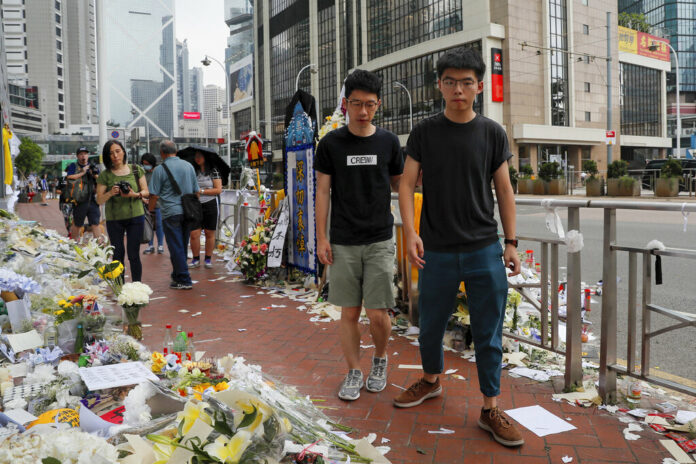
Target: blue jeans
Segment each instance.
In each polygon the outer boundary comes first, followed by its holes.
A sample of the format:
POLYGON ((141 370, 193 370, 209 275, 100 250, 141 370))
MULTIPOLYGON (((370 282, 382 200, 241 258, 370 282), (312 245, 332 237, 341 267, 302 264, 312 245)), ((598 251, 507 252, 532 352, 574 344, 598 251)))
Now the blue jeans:
POLYGON ((114 248, 113 259, 119 261, 125 265, 124 258, 126 251, 124 244, 124 234, 128 237, 127 242, 127 251, 132 281, 137 282, 141 281, 142 273, 142 265, 140 259, 140 242, 143 234, 144 226, 144 216, 120 220, 106 220, 106 228, 111 244, 114 248))
POLYGON ((190 232, 189 228, 183 218, 183 214, 163 218, 162 222, 167 245, 169 250, 170 258, 173 268, 171 275, 172 281, 191 285, 192 281, 188 270, 187 259, 187 251, 190 232))
MULTIPOLYGON (((157 240, 158 246, 163 246, 164 242, 164 233, 162 223, 161 209, 156 207, 155 212, 155 233, 157 240)), ((154 235, 153 238, 149 243, 149 247, 153 247, 154 241, 154 235)))
POLYGON ((425 251, 424 257, 425 263, 424 267, 419 273, 419 320, 420 330, 419 341, 423 371, 428 374, 438 374, 443 372, 444 363, 443 338, 448 321, 456 306, 456 297, 461 281, 465 283, 470 315, 472 336, 475 346, 476 362, 481 392, 488 397, 498 396, 500 392, 500 382, 502 355, 502 333, 507 297, 507 279, 502 258, 502 249, 500 243, 496 242, 481 249, 470 252, 453 253, 425 251))

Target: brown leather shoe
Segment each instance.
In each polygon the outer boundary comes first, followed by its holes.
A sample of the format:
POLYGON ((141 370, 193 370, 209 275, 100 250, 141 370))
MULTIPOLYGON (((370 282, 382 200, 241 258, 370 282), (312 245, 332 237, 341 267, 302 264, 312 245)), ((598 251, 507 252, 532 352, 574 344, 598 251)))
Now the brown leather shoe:
POLYGON ((519 446, 525 443, 521 434, 504 413, 499 408, 495 407, 486 412, 482 409, 478 424, 481 428, 492 433, 495 440, 502 445, 510 447, 519 446))
POLYGON ((427 399, 436 397, 440 395, 442 391, 441 385, 438 377, 435 383, 428 383, 423 377, 417 381, 395 398, 393 402, 395 406, 403 408, 411 407, 419 405, 427 399))

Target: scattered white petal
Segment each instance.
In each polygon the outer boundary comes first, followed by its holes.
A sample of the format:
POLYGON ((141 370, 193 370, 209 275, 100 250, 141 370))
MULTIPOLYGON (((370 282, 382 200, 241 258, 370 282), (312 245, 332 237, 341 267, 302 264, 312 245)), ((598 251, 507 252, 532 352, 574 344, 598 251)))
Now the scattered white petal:
POLYGON ((242 295, 239 297, 244 298, 250 298, 254 296, 252 295, 242 295))
POLYGON ((248 329, 242 328, 238 329, 239 332, 243 332, 247 330, 248 329))
POLYGON ((565 456, 563 456, 562 459, 563 463, 567 464, 573 461, 573 457, 565 456))
POLYGON ((184 313, 188 313, 189 311, 185 309, 182 309, 177 312, 184 313))
POLYGON ((414 341, 410 343, 411 345, 416 346, 420 346, 419 342, 418 341, 414 341))
POLYGON ((283 308, 287 306, 285 305, 280 305, 272 304, 271 307, 276 308, 283 308))
POLYGON ((150 298, 150 301, 161 299, 164 299, 168 297, 165 296, 157 296, 159 297, 154 297, 150 298))
POLYGON ((399 353, 398 352, 394 352, 393 355, 394 356, 398 356, 399 353))
POLYGON ((366 349, 371 348, 375 348, 375 345, 362 345, 361 343, 360 348, 366 349))
POLYGON ((398 389, 405 391, 407 389, 403 387, 395 384, 393 383, 391 383, 392 386, 398 389))
POLYGON ((152 324, 142 324, 141 327, 146 328, 152 327, 152 324))
POLYGON ((391 442, 389 441, 391 440, 385 437, 384 436, 381 440, 381 442, 382 444, 387 443, 391 442))
POLYGON ((457 369, 447 369, 449 370, 445 371, 445 375, 448 375, 456 373, 459 370, 457 369))
POLYGON ((458 374, 453 374, 452 376, 457 379, 465 381, 467 380, 466 378, 458 374))
POLYGON ((199 312, 192 314, 191 317, 196 317, 202 315, 202 312, 199 311, 199 312))

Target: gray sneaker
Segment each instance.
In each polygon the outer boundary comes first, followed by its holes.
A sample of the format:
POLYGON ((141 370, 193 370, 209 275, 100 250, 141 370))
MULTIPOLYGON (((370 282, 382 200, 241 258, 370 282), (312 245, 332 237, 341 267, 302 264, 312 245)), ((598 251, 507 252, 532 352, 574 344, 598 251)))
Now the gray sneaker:
POLYGON ((386 387, 387 379, 387 375, 386 371, 387 367, 387 358, 381 358, 373 357, 371 371, 366 382, 366 389, 371 392, 381 392, 386 387))
POLYGON ((358 399, 360 396, 360 391, 363 386, 363 375, 361 371, 357 369, 351 369, 342 383, 338 395, 341 400, 352 401, 358 399))

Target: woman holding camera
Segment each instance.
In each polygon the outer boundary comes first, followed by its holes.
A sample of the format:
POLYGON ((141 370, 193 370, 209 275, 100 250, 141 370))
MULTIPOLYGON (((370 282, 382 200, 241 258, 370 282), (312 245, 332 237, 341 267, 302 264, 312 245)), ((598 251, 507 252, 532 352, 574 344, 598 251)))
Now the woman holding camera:
POLYGON ((137 165, 129 165, 124 147, 119 141, 111 140, 104 145, 102 157, 106 170, 97 179, 97 188, 96 197, 98 205, 105 204, 106 227, 110 242, 114 248, 114 254, 113 258, 125 264, 124 259, 126 248, 123 235, 127 235, 127 251, 132 281, 141 281, 142 273, 142 265, 140 259, 140 244, 144 226, 144 211, 142 199, 150 197, 143 169, 137 165))

